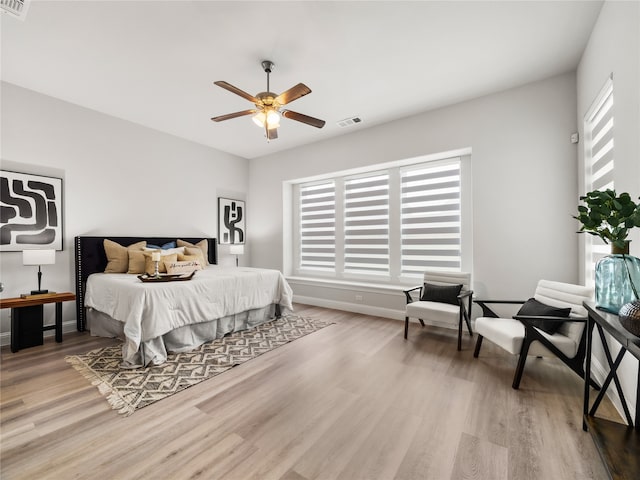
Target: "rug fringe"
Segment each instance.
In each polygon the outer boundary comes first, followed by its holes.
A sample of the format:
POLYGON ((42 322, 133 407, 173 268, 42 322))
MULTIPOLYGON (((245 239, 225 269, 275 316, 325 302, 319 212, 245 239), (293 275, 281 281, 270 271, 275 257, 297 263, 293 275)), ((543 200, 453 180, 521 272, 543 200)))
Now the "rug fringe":
POLYGON ((65 360, 94 386, 96 386, 100 394, 104 396, 112 409, 125 416, 131 415, 136 409, 120 396, 117 390, 113 388, 106 382, 101 379, 99 375, 80 358, 77 356, 66 356, 65 360))

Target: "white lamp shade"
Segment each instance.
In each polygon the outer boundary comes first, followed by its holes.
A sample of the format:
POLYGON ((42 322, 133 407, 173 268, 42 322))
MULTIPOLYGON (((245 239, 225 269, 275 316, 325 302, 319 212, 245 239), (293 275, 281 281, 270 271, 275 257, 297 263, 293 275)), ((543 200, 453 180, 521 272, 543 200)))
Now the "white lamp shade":
POLYGON ((44 249, 40 250, 23 250, 23 265, 46 265, 55 264, 55 249, 44 249))
POLYGON ((244 245, 240 244, 238 245, 232 244, 230 247, 230 254, 241 255, 245 254, 244 253, 244 245))
POLYGON ((264 128, 264 124, 266 120, 266 116, 264 112, 260 111, 255 115, 252 118, 255 124, 260 127, 264 128))

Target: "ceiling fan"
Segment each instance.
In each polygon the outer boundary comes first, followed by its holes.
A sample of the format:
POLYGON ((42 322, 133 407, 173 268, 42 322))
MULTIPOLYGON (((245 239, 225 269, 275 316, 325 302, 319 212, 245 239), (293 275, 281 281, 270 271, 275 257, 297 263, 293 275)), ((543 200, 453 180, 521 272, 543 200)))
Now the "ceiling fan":
POLYGON ((312 92, 306 85, 300 83, 279 95, 269 91, 269 76, 275 65, 270 61, 266 60, 261 62, 267 77, 267 91, 261 92, 254 96, 224 81, 217 81, 213 83, 254 103, 255 108, 219 116, 213 117, 212 121, 218 122, 242 116, 253 115, 253 121, 259 126, 265 129, 267 140, 278 139, 277 130, 281 116, 319 128, 325 125, 325 121, 286 109, 281 107, 312 92))

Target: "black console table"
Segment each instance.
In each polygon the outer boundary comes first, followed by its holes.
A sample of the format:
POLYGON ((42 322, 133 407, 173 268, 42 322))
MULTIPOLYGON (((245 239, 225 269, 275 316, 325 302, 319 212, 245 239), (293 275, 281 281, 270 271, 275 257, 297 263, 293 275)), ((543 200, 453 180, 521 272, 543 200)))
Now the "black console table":
POLYGON ((617 370, 623 358, 627 352, 640 360, 640 339, 629 332, 621 326, 618 316, 596 309, 594 302, 583 302, 588 312, 587 333, 587 346, 585 368, 584 405, 583 430, 590 432, 599 453, 606 466, 611 479, 615 480, 630 479, 640 479, 640 370, 637 377, 637 390, 635 402, 635 419, 632 418, 617 375, 617 370), (594 402, 590 407, 591 351, 594 326, 597 327, 607 361, 610 370, 594 402), (621 401, 627 425, 595 417, 596 412, 606 392, 613 380, 621 401), (614 360, 606 342, 604 332, 612 336, 622 347, 614 360))

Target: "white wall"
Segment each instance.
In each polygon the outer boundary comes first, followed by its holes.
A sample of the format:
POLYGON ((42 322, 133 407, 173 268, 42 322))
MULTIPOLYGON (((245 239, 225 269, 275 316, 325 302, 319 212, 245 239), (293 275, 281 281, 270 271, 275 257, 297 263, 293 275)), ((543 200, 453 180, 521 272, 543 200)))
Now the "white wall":
MULTIPOLYGON (((618 192, 628 192, 637 200, 640 194, 640 2, 614 2, 605 2, 577 70, 577 120, 582 134, 584 116, 610 74, 613 74, 614 92, 614 184, 618 192)), ((632 415, 636 394, 636 384, 638 361, 628 355, 620 366, 619 371, 626 398, 631 401, 632 415)), ((597 338, 594 342, 594 364, 601 376, 604 370, 602 366, 608 363, 597 338)), ((632 231, 630 253, 640 258, 640 228, 632 231)), ((579 162, 584 162, 582 145, 579 151, 579 162)), ((614 340, 610 340, 616 352, 619 346, 614 340)), ((584 184, 580 190, 584 194, 584 184)))
MULTIPOLYGON (((253 240, 251 251, 254 266, 280 268, 283 264, 282 181, 467 147, 471 147, 474 248, 473 263, 474 288, 478 297, 513 298, 529 298, 540 278, 571 282, 578 280, 576 223, 570 217, 577 205, 577 147, 570 143, 570 134, 576 131, 576 98, 574 73, 563 75, 510 90, 352 133, 333 139, 251 161, 248 211, 251 218, 250 234, 253 240)), ((363 295, 366 307, 374 306, 385 316, 403 316, 404 297, 395 291, 385 295, 356 287, 344 291, 292 282, 296 297, 315 297, 314 303, 362 311, 364 307, 348 303, 356 294, 363 295)))
MULTIPOLYGON (((219 151, 3 82, 1 111, 2 169, 59 177, 63 178, 63 194, 64 250, 56 254, 56 266, 43 266, 43 288, 55 291, 74 291, 73 238, 78 235, 94 234, 99 235, 217 236, 217 196, 245 199, 248 187, 248 160, 219 151)), ((13 297, 37 288, 36 267, 23 267, 21 252, 1 252, 0 257, 0 278, 5 287, 3 298, 13 297)), ((8 310, 2 310, 2 342, 6 343, 10 331, 8 310)), ((65 321, 75 323, 75 307, 70 302, 63 307, 65 321)), ((228 253, 228 247, 223 246, 218 249, 222 263, 235 261, 228 253)), ((48 316, 53 316, 53 308, 44 308, 48 316)), ((251 261, 244 255, 242 263, 251 261)))

